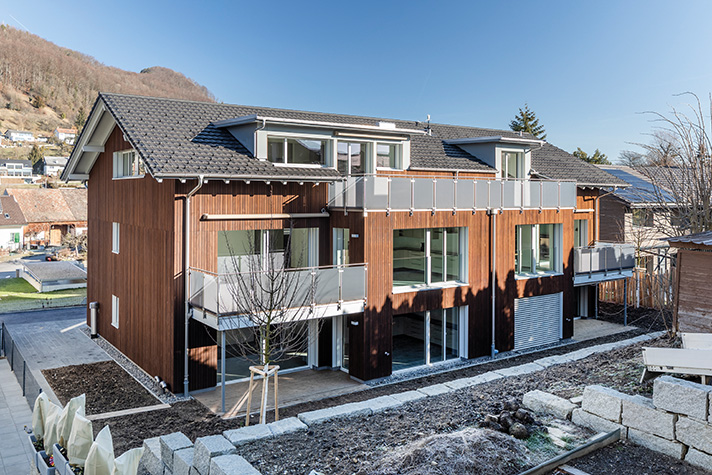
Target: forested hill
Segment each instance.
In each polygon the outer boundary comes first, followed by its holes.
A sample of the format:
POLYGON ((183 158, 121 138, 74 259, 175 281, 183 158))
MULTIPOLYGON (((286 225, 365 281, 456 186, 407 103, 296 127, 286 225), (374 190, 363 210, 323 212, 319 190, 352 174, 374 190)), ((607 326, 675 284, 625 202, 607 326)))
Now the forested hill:
POLYGON ((33 34, 0 24, 0 123, 0 134, 9 128, 49 134, 58 126, 65 127, 81 125, 94 102, 99 91, 158 96, 194 100, 215 101, 214 97, 207 88, 179 73, 167 68, 159 67, 147 68, 138 73, 104 65, 95 59, 82 53, 58 46, 33 34))

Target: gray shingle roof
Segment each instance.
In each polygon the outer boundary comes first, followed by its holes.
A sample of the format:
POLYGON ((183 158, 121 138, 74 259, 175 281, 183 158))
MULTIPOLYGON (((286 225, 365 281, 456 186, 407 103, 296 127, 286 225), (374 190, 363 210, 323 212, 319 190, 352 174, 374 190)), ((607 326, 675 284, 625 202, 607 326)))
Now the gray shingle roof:
POLYGON ((712 230, 704 232, 693 234, 677 237, 673 237, 666 239, 670 242, 678 243, 695 244, 703 245, 708 246, 712 246, 712 230))
MULTIPOLYGON (((148 169, 154 177, 184 175, 218 175, 297 178, 302 176, 323 179, 333 179, 339 176, 336 170, 328 168, 284 168, 254 158, 247 149, 226 130, 213 126, 214 122, 252 115, 267 117, 374 126, 385 120, 396 124, 397 129, 425 129, 423 122, 244 106, 126 95, 101 93, 100 96, 129 140, 143 158, 148 169)), ((521 137, 514 131, 436 124, 431 124, 431 135, 411 135, 411 168, 421 169, 493 172, 493 168, 456 146, 443 141, 455 139, 489 136, 521 137)), ((539 174, 553 179, 576 180, 579 184, 602 186, 625 185, 622 181, 556 147, 547 144, 540 148, 534 148, 532 152, 533 167, 539 174)))

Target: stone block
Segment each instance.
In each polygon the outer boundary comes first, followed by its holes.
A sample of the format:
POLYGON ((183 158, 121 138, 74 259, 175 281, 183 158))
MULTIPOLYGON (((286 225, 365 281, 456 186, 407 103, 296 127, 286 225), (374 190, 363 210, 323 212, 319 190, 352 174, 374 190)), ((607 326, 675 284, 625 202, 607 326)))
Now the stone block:
POLYGON ((708 417, 708 408, 710 396, 712 393, 712 387, 679 379, 669 376, 662 376, 655 379, 654 383, 653 402, 656 408, 688 416, 702 421, 706 421, 708 417))
POLYGON ((214 435, 197 438, 195 444, 194 449, 193 467, 196 468, 200 475, 208 475, 210 470, 211 459, 223 455, 234 454, 236 451, 235 446, 227 439, 221 435, 214 435))
POLYGON ((157 437, 144 440, 143 445, 144 451, 140 460, 140 464, 144 467, 146 471, 152 475, 164 475, 165 471, 165 465, 161 459, 161 448, 159 438, 157 437))
POLYGON ((523 398, 523 406, 535 412, 550 414, 561 419, 570 419, 572 411, 578 407, 568 400, 546 392, 535 390, 525 394, 523 398))
POLYGON ((415 390, 403 392, 390 395, 396 399, 404 403, 409 402, 416 401, 427 397, 425 394, 415 390))
POLYGON ((640 396, 627 396, 623 401, 622 420, 622 424, 628 427, 671 440, 675 440, 675 424, 677 420, 677 415, 668 413, 664 411, 656 409, 651 399, 640 396))
POLYGON ((507 368, 499 369, 494 372, 504 377, 519 376, 534 373, 545 368, 535 363, 532 362, 524 364, 507 368))
POLYGON ((401 406, 403 403, 397 399, 389 395, 388 395, 378 397, 365 401, 373 414, 377 413, 401 406))
POLYGON ((503 377, 502 375, 494 372, 488 372, 473 377, 463 378, 443 383, 444 385, 453 390, 457 390, 466 388, 486 383, 503 377))
POLYGON ((577 397, 572 397, 570 400, 570 402, 577 405, 581 405, 583 400, 583 396, 575 396, 577 397))
POLYGON ((169 470, 173 471, 173 456, 175 451, 187 448, 193 445, 189 438, 181 432, 177 432, 162 436, 159 437, 161 453, 161 458, 163 462, 169 470))
POLYGON ((708 454, 712 454, 712 425, 685 417, 679 417, 676 424, 675 439, 689 446, 708 454))
POLYGON ((628 434, 628 439, 634 443, 652 450, 681 460, 685 454, 686 448, 682 443, 666 439, 641 431, 629 427, 628 434))
POLYGON ((590 413, 617 423, 621 423, 622 405, 622 399, 628 396, 612 389, 597 385, 585 386, 582 403, 582 409, 590 413))
POLYGON ((272 436, 276 437, 285 434, 301 431, 305 431, 308 429, 307 425, 302 422, 296 417, 291 417, 277 421, 267 424, 267 428, 271 431, 272 436))
POLYGON ((554 355, 556 356, 551 356, 538 359, 532 362, 544 368, 549 368, 549 367, 561 364, 565 362, 561 355, 554 355))
POLYGON ((371 415, 371 409, 368 407, 367 402, 351 403, 333 407, 301 413, 297 416, 302 422, 309 426, 325 422, 330 420, 342 418, 350 418, 371 415))
POLYGON ((626 427, 585 411, 583 409, 577 408, 572 413, 571 421, 576 425, 589 428, 599 432, 604 432, 608 433, 620 428, 620 435, 621 439, 627 438, 627 429, 626 427))
POLYGON ((238 446, 246 444, 253 441, 265 438, 271 438, 273 435, 269 427, 265 424, 258 424, 249 426, 223 432, 223 436, 229 440, 233 445, 238 446))
POLYGON ((193 463, 193 459, 194 449, 195 448, 191 447, 178 450, 174 453, 173 458, 173 475, 191 475, 191 470, 193 463))
POLYGON ((436 384, 434 385, 428 386, 418 389, 418 391, 429 396, 435 396, 448 393, 454 390, 444 384, 436 384))
POLYGON ((712 455, 707 454, 697 450, 693 448, 690 448, 687 453, 684 460, 693 465, 712 471, 712 455))
POLYGON ((222 455, 211 459, 209 475, 260 475, 260 472, 242 457, 238 455, 222 455))

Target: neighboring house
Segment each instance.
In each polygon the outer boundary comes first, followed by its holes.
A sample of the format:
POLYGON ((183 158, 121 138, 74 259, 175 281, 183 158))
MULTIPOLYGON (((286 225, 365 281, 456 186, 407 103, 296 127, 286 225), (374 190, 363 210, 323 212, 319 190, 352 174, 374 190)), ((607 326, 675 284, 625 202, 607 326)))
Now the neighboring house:
POLYGON ((23 213, 27 223, 24 236, 25 244, 31 246, 56 246, 61 245, 62 238, 66 233, 81 234, 87 230, 87 189, 30 189, 8 188, 5 193, 14 197, 23 213))
POLYGON ((62 172, 68 161, 69 157, 51 156, 45 156, 44 159, 44 167, 43 174, 46 176, 59 176, 62 172))
POLYGON ((672 229, 679 224, 676 215, 670 211, 676 208, 675 200, 669 193, 655 185, 649 177, 646 168, 636 169, 626 166, 598 165, 601 169, 630 184, 628 188, 617 188, 602 196, 600 200, 601 229, 600 239, 605 241, 624 242, 635 245, 637 253, 637 266, 644 269, 650 274, 670 271, 671 259, 668 243, 664 239, 673 233, 672 229))
POLYGON ((6 138, 14 142, 19 142, 28 141, 30 142, 35 140, 34 136, 31 132, 27 131, 23 131, 11 129, 8 129, 5 134, 6 138))
POLYGON ((27 222, 16 200, 11 196, 0 196, 0 249, 14 251, 18 250, 23 248, 23 241, 24 233, 23 229, 27 222))
MULTIPOLYGON (((267 245, 291 232, 305 277, 318 279, 312 315, 322 319, 323 326, 308 324, 309 342, 283 368, 337 368, 362 381, 383 377, 400 369, 556 343, 573 335, 573 319, 594 307, 591 296, 597 282, 631 276, 634 263, 632 248, 623 246, 616 260, 602 261, 603 253, 615 245, 595 245, 599 228, 597 202, 602 187, 627 186, 624 182, 531 135, 487 129, 113 94, 100 94, 64 171, 62 180, 89 180, 88 302, 98 302, 98 332, 150 374, 162 378, 177 393, 187 380, 191 390, 217 385, 221 354, 219 342, 241 337, 241 322, 223 279, 232 266, 230 252, 244 242, 264 243, 238 253, 265 262, 268 253, 280 253, 267 245)), ((229 356, 226 380, 247 377, 250 360, 229 356)))
POLYGON ((31 178, 32 174, 32 163, 30 160, 16 159, 0 159, 0 176, 17 177, 24 177, 31 178))
POLYGON ((677 250, 676 265, 676 284, 674 314, 674 326, 677 331, 697 333, 712 333, 712 295, 709 284, 709 275, 712 268, 712 231, 711 231, 667 239, 671 246, 677 250))
POLYGON ((61 128, 57 127, 54 132, 54 135, 59 141, 67 143, 71 145, 73 144, 77 133, 77 129, 73 128, 61 128))

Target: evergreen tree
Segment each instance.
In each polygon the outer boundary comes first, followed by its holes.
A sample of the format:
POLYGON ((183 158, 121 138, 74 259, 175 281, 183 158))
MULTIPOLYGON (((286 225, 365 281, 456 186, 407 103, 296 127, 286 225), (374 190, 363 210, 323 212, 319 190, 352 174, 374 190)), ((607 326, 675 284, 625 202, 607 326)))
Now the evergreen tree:
POLYGON ((44 158, 42 150, 35 144, 32 148, 27 158, 32 162, 33 169, 33 173, 40 175, 44 174, 44 158))
POLYGON ((79 108, 75 119, 74 124, 78 130, 78 132, 80 132, 86 121, 86 114, 83 106, 79 106, 81 107, 79 108))
POLYGON ((528 108, 528 104, 525 103, 524 109, 519 108, 519 113, 510 123, 511 130, 518 132, 527 132, 539 139, 544 140, 546 139, 546 134, 543 125, 539 125, 539 120, 536 116, 535 113, 528 108))
POLYGON ((573 155, 578 158, 593 164, 609 165, 612 163, 608 160, 607 156, 598 149, 590 156, 579 147, 573 153, 573 155))

